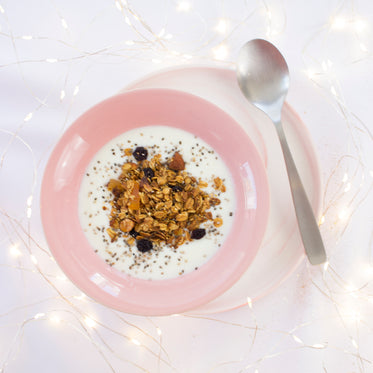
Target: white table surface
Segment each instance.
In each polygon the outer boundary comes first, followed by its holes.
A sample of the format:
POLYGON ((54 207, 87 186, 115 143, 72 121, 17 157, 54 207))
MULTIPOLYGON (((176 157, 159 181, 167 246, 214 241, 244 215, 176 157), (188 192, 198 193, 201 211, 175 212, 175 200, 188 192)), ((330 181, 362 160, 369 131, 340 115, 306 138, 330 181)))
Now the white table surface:
POLYGON ((373 372, 373 270, 372 199, 373 157, 371 116, 373 75, 371 67, 373 46, 372 2, 368 1, 210 1, 121 1, 87 0, 73 1, 43 0, 21 1, 1 0, 0 5, 0 272, 1 295, 0 308, 0 372, 267 372, 373 372), (275 42, 287 58, 291 74, 291 87, 287 100, 299 114, 310 130, 321 164, 324 188, 322 232, 329 256, 329 266, 314 269, 305 262, 276 291, 253 304, 233 311, 201 317, 181 315, 147 318, 116 312, 94 303, 69 282, 50 258, 41 225, 38 204, 41 178, 50 151, 65 129, 85 110, 146 74, 166 67, 187 64, 203 64, 232 67, 240 45, 256 36, 275 42))

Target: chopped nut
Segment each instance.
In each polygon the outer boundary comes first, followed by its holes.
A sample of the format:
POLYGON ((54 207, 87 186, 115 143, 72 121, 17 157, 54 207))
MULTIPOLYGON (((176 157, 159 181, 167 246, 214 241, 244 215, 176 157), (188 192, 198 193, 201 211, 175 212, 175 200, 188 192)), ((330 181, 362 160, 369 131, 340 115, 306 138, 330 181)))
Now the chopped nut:
POLYGON ((185 241, 185 237, 183 236, 179 236, 178 238, 177 236, 176 242, 176 246, 178 246, 182 245, 185 241))
POLYGON ((213 217, 211 212, 210 211, 205 213, 207 214, 205 216, 210 220, 212 220, 213 217))
POLYGON ((154 219, 153 218, 149 216, 150 217, 146 217, 144 220, 144 224, 151 226, 153 225, 154 221, 154 219))
POLYGON ((172 231, 178 228, 178 225, 173 222, 172 222, 168 225, 168 229, 171 231, 172 231))
POLYGON ((193 209, 194 202, 193 198, 188 198, 188 199, 185 204, 184 207, 187 210, 191 209, 192 207, 193 209))
POLYGON ((171 189, 168 187, 166 187, 162 189, 163 194, 166 195, 170 194, 171 189))
POLYGON ((176 152, 175 153, 170 163, 169 162, 169 167, 171 170, 180 171, 185 169, 185 163, 180 153, 176 152))
POLYGON ((109 228, 106 230, 108 234, 111 239, 111 242, 114 242, 117 238, 118 235, 113 229, 109 228))
POLYGON ((210 205, 215 206, 215 205, 219 205, 221 203, 220 199, 216 198, 211 198, 210 201, 210 205))
POLYGON ((124 172, 136 169, 138 167, 136 163, 130 162, 123 164, 122 169, 123 173, 124 172))
POLYGON ((147 183, 146 183, 143 185, 143 189, 148 193, 152 192, 153 189, 152 186, 151 186, 147 183))
POLYGON ((167 180, 165 177, 158 177, 157 180, 158 185, 161 186, 166 184, 167 180))
POLYGON ((156 211, 154 214, 155 218, 159 219, 163 218, 168 214, 164 211, 156 211))
POLYGON ((174 213, 178 213, 179 209, 179 207, 175 205, 171 207, 171 213, 176 214, 174 213))
POLYGON ((186 221, 188 218, 188 214, 187 212, 183 212, 181 213, 176 216, 176 220, 179 221, 186 221))
POLYGON ((146 205, 149 201, 149 196, 148 198, 147 194, 143 193, 140 193, 140 199, 142 203, 142 204, 146 205))
POLYGON ((134 225, 135 225, 133 221, 129 219, 124 219, 124 220, 120 222, 119 227, 122 232, 127 232, 131 231, 134 227, 134 225))
POLYGON ((162 223, 160 224, 159 225, 159 229, 162 231, 166 231, 168 229, 167 224, 162 223))
POLYGON ((165 204, 163 203, 165 202, 160 202, 156 204, 155 208, 156 210, 160 210, 163 209, 165 204))
POLYGON ((218 190, 219 190, 223 182, 222 181, 219 177, 215 177, 213 181, 214 181, 214 188, 218 190))
POLYGON ((175 235, 178 236, 183 234, 183 229, 182 228, 178 228, 178 229, 174 231, 175 235))
POLYGON ((220 218, 215 218, 213 222, 213 223, 215 227, 219 227, 222 226, 223 222, 224 221, 220 218))
POLYGON ((178 193, 175 193, 174 197, 177 202, 182 202, 182 200, 183 200, 181 195, 178 191, 178 193))
POLYGON ((217 178, 214 178, 214 187, 216 190, 220 190, 221 192, 225 192, 226 190, 226 188, 224 184, 223 183, 223 179, 222 181, 219 177, 215 177, 217 178))
POLYGON ((133 245, 135 243, 135 239, 132 237, 131 237, 127 239, 127 243, 130 245, 133 245))
POLYGON ((173 203, 172 200, 168 200, 165 204, 165 209, 168 209, 166 210, 170 209, 173 203))
POLYGON ((110 179, 110 180, 107 185, 107 189, 110 191, 113 191, 114 188, 123 191, 124 189, 124 188, 120 181, 114 179, 110 179))
POLYGON ((119 222, 115 219, 111 219, 109 225, 110 223, 110 227, 114 229, 119 229, 119 222))

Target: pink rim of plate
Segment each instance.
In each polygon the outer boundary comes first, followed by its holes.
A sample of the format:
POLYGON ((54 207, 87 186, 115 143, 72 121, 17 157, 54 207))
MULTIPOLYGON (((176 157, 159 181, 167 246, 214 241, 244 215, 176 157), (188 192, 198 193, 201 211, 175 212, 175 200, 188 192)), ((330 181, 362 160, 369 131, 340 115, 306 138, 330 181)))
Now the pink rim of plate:
POLYGON ((269 188, 264 165, 254 145, 240 126, 227 114, 216 106, 196 96, 183 92, 166 89, 148 89, 133 91, 111 97, 91 108, 73 123, 64 134, 54 149, 47 164, 41 188, 41 214, 45 235, 52 254, 63 271, 82 291, 104 305, 125 312, 142 315, 166 315, 184 312, 205 304, 229 289, 241 276, 253 260, 260 246, 266 227, 269 211, 269 188), (163 125, 180 128, 193 133, 207 142, 220 154, 230 170, 234 183, 237 202, 233 227, 223 245, 211 259, 197 270, 174 279, 160 280, 142 280, 127 275, 107 265, 91 248, 80 225, 78 213, 78 198, 81 181, 86 168, 97 151, 113 138, 131 129, 151 125, 163 125), (253 189, 256 201, 252 203, 253 189))

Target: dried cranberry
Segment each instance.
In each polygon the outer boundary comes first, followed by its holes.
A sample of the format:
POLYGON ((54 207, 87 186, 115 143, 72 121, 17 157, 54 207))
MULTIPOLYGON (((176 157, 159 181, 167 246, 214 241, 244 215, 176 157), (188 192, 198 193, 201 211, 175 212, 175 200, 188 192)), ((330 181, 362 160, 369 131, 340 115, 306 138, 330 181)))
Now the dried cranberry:
POLYGON ((143 171, 145 176, 150 179, 154 177, 154 172, 151 168, 147 167, 148 168, 144 168, 143 171))
POLYGON ((139 251, 142 252, 146 252, 150 251, 153 247, 153 246, 152 242, 146 239, 139 239, 141 240, 137 240, 136 244, 139 251))
POLYGON ((178 192, 183 190, 183 187, 180 185, 179 184, 171 186, 171 188, 174 192, 178 192))
POLYGON ((198 229, 193 230, 191 234, 191 238, 194 239, 200 239, 204 237, 206 233, 206 230, 202 228, 198 228, 198 229))
POLYGON ((137 161, 141 161, 147 159, 148 153, 147 149, 143 147, 136 147, 136 148, 132 153, 134 157, 137 161))
POLYGON ((129 233, 128 231, 129 235, 130 235, 135 238, 139 235, 138 234, 135 230, 134 227, 129 233))

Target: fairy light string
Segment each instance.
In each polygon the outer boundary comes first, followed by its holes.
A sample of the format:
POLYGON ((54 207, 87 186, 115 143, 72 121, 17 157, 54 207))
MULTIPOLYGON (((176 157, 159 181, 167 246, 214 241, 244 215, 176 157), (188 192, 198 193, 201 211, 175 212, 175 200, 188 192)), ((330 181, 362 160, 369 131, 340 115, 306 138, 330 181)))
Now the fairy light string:
MULTIPOLYGON (((40 183, 39 162, 35 160, 33 148, 21 137, 24 126, 32 127, 39 113, 49 106, 50 98, 57 93, 60 105, 66 104, 61 133, 69 122, 71 111, 96 57, 121 61, 142 59, 155 66, 205 61, 230 66, 234 66, 234 53, 237 49, 236 41, 241 27, 256 19, 261 25, 264 34, 269 40, 277 40, 287 30, 286 9, 269 2, 259 1, 254 4, 246 4, 246 12, 241 19, 232 19, 225 13, 215 20, 204 19, 197 10, 197 3, 185 0, 171 2, 170 13, 187 15, 195 14, 207 31, 191 48, 178 40, 178 35, 165 23, 157 31, 137 9, 135 2, 116 0, 111 3, 113 16, 118 13, 129 32, 122 41, 92 51, 84 50, 74 39, 74 30, 68 16, 52 1, 53 7, 59 18, 58 27, 63 30, 65 38, 57 39, 48 36, 18 33, 13 28, 7 13, 8 2, 0 4, 0 37, 10 41, 8 54, 15 57, 7 62, 0 61, 0 70, 17 68, 24 87, 34 100, 34 107, 21 113, 14 131, 0 129, 0 135, 7 139, 0 156, 0 173, 9 160, 8 154, 17 143, 21 143, 31 155, 33 172, 29 193, 20 216, 13 216, 10 212, 0 209, 0 226, 6 237, 2 242, 6 247, 7 260, 0 264, 0 269, 30 276, 36 276, 52 290, 46 298, 0 311, 0 322, 5 324, 13 314, 22 315, 7 352, 0 360, 0 372, 5 372, 10 363, 21 354, 25 329, 33 323, 49 323, 52 332, 58 332, 58 328, 69 328, 85 338, 105 362, 110 371, 117 372, 111 360, 115 358, 140 371, 149 371, 139 361, 110 343, 110 336, 115 336, 132 348, 144 352, 146 357, 155 361, 159 371, 177 371, 167 347, 167 327, 160 327, 157 318, 148 318, 149 322, 114 311, 109 312, 111 318, 115 318, 119 326, 114 329, 106 318, 97 317, 94 311, 102 307, 77 290, 58 268, 48 249, 36 238, 33 226, 36 183, 40 183), (24 69, 29 64, 49 65, 68 64, 63 81, 52 82, 45 97, 40 97, 28 83, 24 69), (65 57, 46 55, 36 59, 20 58, 21 42, 31 44, 37 42, 53 42, 76 54, 65 57), (84 73, 72 82, 71 74, 75 65, 83 61, 89 61, 84 73)), ((372 334, 373 328, 369 317, 373 309, 373 265, 372 261, 373 233, 367 248, 368 255, 349 280, 345 279, 336 260, 341 240, 354 220, 354 216, 371 196, 373 185, 373 165, 366 155, 366 144, 372 145, 373 137, 369 127, 349 107, 334 59, 327 53, 316 58, 312 50, 314 43, 321 41, 328 47, 328 37, 342 33, 354 37, 354 43, 360 54, 350 60, 350 66, 371 58, 371 23, 357 13, 355 2, 346 11, 345 2, 331 12, 330 19, 311 36, 302 51, 305 77, 340 115, 344 128, 350 135, 350 153, 340 154, 326 178, 323 199, 323 210, 320 222, 321 229, 331 242, 329 262, 316 269, 306 265, 305 272, 313 290, 321 295, 327 304, 333 308, 333 314, 301 322, 289 330, 280 330, 265 325, 255 310, 255 299, 247 298, 247 324, 224 320, 224 316, 212 317, 197 315, 175 315, 179 322, 194 321, 212 323, 222 330, 235 329, 248 336, 247 354, 228 361, 217 361, 209 371, 213 372, 225 367, 234 368, 238 371, 259 373, 265 362, 307 348, 323 361, 323 370, 327 371, 327 363, 322 360, 322 350, 332 350, 352 358, 359 373, 372 369, 372 360, 360 346, 362 329, 372 334), (344 347, 323 339, 313 340, 303 331, 324 321, 340 323, 339 330, 348 344, 344 347), (268 332, 282 337, 263 354, 252 360, 251 355, 260 337, 268 332)))

